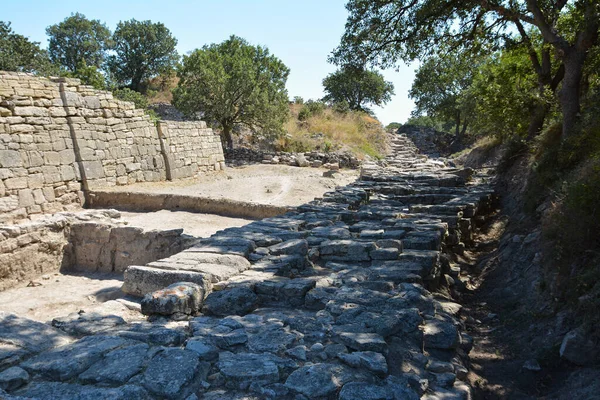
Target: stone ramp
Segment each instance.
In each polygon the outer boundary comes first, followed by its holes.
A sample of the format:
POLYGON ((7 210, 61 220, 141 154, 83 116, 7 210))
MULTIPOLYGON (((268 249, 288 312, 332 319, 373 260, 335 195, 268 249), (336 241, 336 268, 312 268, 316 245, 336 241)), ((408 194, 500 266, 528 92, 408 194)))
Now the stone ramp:
MULTIPOLYGON (((467 358, 472 342, 459 319, 460 305, 432 291, 442 287, 451 292, 461 288, 460 270, 450 264, 443 252, 461 251, 471 242, 475 221, 484 217, 493 199, 490 187, 467 184, 463 173, 420 155, 405 136, 393 136, 393 151, 384 163, 364 165, 361 181, 327 194, 284 215, 254 222, 241 228, 228 228, 176 255, 142 266, 131 266, 125 273, 124 290, 139 296, 185 279, 202 284, 208 292, 201 315, 181 322, 105 324, 95 335, 81 333, 75 319, 68 332, 83 339, 25 356, 12 364, 28 375, 9 389, 10 395, 41 398, 146 398, 265 399, 468 399, 471 391, 465 383, 467 358), (57 355, 77 357, 77 363, 63 367, 56 364, 57 355)), ((0 385, 4 378, 7 370, 0 372, 0 385)))

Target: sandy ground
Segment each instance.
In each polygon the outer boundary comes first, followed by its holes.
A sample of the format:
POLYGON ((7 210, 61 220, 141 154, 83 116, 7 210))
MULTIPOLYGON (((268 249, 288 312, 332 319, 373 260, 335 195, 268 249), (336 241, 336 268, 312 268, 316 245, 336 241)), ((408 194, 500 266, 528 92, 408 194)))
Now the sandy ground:
MULTIPOLYGON (((158 183, 147 183, 113 188, 109 190, 172 193, 217 198, 226 198, 235 200, 282 206, 297 206, 310 201, 339 186, 344 186, 356 180, 359 172, 355 170, 343 170, 336 173, 333 178, 323 177, 324 169, 259 164, 245 167, 229 168, 224 171, 209 174, 200 178, 158 183)), ((27 286, 27 283, 0 293, 0 311, 12 312, 25 317, 44 322, 82 310, 90 311, 105 301, 125 297, 120 290, 123 276, 102 274, 67 274, 57 273, 45 275, 34 280, 34 286, 27 286)), ((251 220, 179 211, 162 210, 157 212, 142 213, 122 212, 122 217, 129 225, 149 229, 163 229, 184 228, 184 233, 198 237, 207 237, 227 227, 242 226, 251 222, 251 220)))
POLYGON ((121 218, 126 221, 131 226, 140 227, 148 230, 155 229, 165 230, 166 229, 175 229, 184 228, 184 234, 199 237, 208 237, 221 230, 230 227, 241 227, 253 221, 246 219, 225 217, 211 214, 204 214, 179 211, 161 210, 156 212, 139 213, 131 212, 121 212, 121 218))
POLYGON ((125 296, 120 290, 122 283, 122 277, 114 274, 66 274, 57 273, 45 275, 32 281, 36 286, 27 286, 27 283, 0 293, 0 311, 5 311, 43 322, 49 322, 54 318, 64 316, 82 309, 87 310, 97 304, 125 296))
POLYGON ((164 193, 216 198, 224 198, 241 201, 281 206, 298 206, 321 196, 326 192, 333 190, 337 186, 345 186, 355 181, 359 174, 359 170, 340 170, 331 178, 322 176, 328 169, 318 168, 303 168, 280 165, 257 164, 248 166, 228 168, 224 171, 214 172, 197 178, 181 180, 170 182, 154 182, 107 188, 103 190, 119 191, 164 193))

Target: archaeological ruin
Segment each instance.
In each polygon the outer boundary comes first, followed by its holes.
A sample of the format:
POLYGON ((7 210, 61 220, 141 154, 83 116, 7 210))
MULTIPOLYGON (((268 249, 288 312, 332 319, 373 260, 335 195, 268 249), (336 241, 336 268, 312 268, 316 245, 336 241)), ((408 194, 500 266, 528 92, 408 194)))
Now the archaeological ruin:
POLYGON ((194 199, 167 200, 200 212, 243 215, 254 220, 243 226, 227 228, 203 239, 184 234, 182 229, 145 230, 122 222, 117 205, 150 212, 165 207, 165 198, 138 197, 101 190, 112 186, 180 179, 226 168, 219 137, 202 122, 151 121, 141 110, 72 79, 43 79, 24 74, 2 72, 0 80, 0 291, 40 281, 42 276, 54 273, 109 273, 123 280, 120 295, 82 310, 42 322, 9 312, 0 312, 0 398, 7 399, 421 399, 470 399, 472 389, 466 382, 473 339, 467 332, 455 294, 464 289, 463 272, 449 260, 473 244, 473 234, 493 209, 495 198, 491 186, 470 170, 457 169, 423 155, 406 135, 390 135, 389 154, 383 161, 362 163, 359 180, 298 207, 264 208, 232 203, 194 205, 194 199))

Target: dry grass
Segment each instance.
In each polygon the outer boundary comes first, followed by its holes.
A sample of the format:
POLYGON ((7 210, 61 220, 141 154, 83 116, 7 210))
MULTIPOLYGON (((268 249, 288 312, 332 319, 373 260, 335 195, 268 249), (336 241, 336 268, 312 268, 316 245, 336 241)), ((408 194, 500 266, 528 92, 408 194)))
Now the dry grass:
POLYGON ((385 130, 378 120, 367 114, 358 112, 338 113, 330 109, 326 109, 318 115, 313 115, 304 121, 298 121, 298 114, 303 105, 292 104, 290 108, 290 118, 285 125, 285 129, 288 135, 277 140, 277 147, 282 150, 299 152, 316 150, 326 152, 339 150, 351 152, 361 159, 367 156, 378 158, 382 157, 385 152, 385 130))
POLYGON ((149 104, 164 103, 171 103, 173 98, 172 91, 177 85, 180 79, 174 75, 168 76, 162 76, 162 75, 152 79, 148 85, 148 91, 147 96, 149 104))

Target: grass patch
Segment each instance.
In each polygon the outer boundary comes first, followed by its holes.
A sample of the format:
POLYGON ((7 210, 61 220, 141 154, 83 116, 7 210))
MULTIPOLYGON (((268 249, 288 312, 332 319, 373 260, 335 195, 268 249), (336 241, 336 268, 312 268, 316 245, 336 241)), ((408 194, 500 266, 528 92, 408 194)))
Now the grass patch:
POLYGON ((276 150, 296 152, 316 151, 329 152, 338 150, 351 152, 360 158, 367 156, 381 159, 385 152, 385 130, 379 121, 366 113, 349 111, 344 113, 337 112, 330 108, 326 108, 313 112, 307 112, 306 105, 294 104, 290 106, 291 115, 285 126, 287 135, 276 140, 276 150), (298 119, 301 114, 302 120, 298 119))

